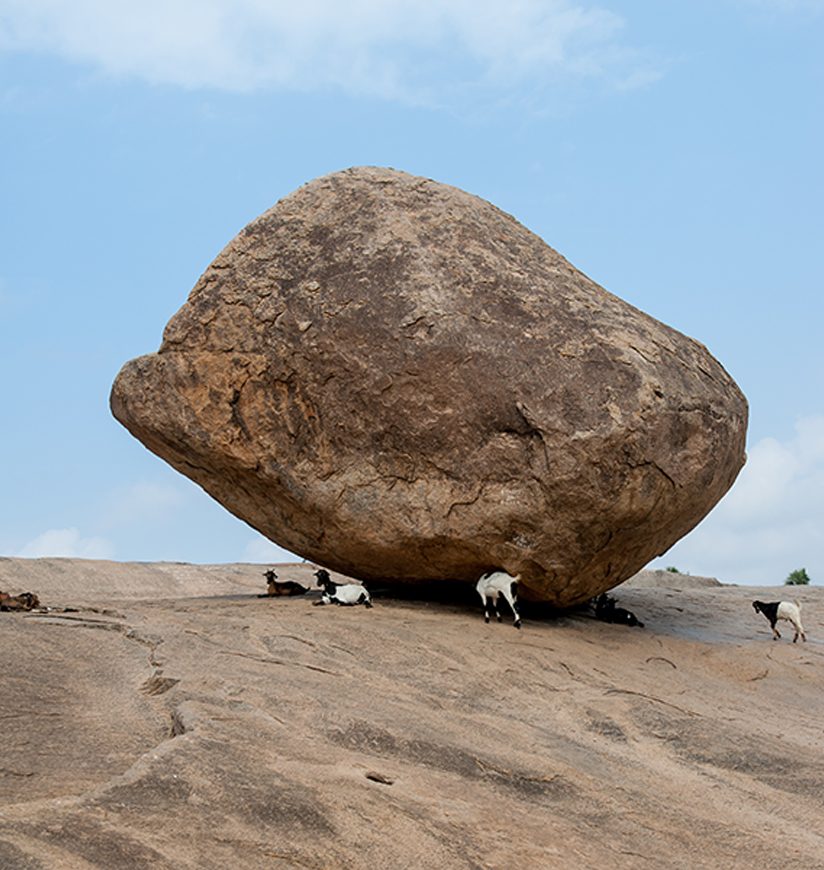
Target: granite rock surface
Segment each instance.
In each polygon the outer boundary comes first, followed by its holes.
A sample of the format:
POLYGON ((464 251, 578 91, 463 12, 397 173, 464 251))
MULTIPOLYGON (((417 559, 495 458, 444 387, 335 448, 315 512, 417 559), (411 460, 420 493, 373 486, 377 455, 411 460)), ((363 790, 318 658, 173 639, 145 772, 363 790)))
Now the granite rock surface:
POLYGON ((600 287, 507 213, 461 190, 391 169, 355 168, 311 181, 248 225, 213 261, 167 326, 159 352, 127 362, 112 387, 112 412, 138 439, 254 528, 296 554, 362 580, 474 579, 496 566, 522 575, 522 594, 561 605, 572 605, 624 581, 693 528, 730 487, 744 462, 747 402, 733 380, 704 346, 641 312, 600 287))

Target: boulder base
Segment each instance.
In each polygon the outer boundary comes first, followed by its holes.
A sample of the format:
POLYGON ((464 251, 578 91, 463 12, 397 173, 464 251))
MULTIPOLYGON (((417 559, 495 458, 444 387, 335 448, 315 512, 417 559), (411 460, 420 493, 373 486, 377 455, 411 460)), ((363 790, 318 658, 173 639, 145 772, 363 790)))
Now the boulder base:
POLYGON ((522 575, 522 593, 563 606, 578 603, 627 579, 695 526, 730 487, 744 462, 747 403, 731 377, 702 345, 642 313, 598 286, 517 221, 487 202, 449 186, 389 169, 355 168, 315 180, 294 192, 246 227, 211 264, 166 329, 160 350, 125 364, 110 396, 113 413, 138 439, 261 533, 297 554, 364 581, 474 579, 497 566, 522 575))

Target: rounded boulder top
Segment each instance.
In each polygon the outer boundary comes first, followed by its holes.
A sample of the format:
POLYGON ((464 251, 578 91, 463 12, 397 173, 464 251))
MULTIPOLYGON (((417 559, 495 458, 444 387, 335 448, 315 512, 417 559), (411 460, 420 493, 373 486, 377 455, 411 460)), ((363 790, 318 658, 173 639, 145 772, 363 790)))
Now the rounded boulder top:
POLYGON ((627 579, 695 526, 727 491, 744 463, 747 403, 734 381, 703 345, 646 315, 600 287, 507 213, 459 189, 392 169, 365 167, 338 172, 303 185, 243 229, 213 261, 167 326, 159 351, 127 362, 114 382, 112 412, 140 441, 266 537, 308 559, 364 581, 476 580, 482 572, 496 567, 521 576, 521 593, 562 606, 576 604, 627 579))

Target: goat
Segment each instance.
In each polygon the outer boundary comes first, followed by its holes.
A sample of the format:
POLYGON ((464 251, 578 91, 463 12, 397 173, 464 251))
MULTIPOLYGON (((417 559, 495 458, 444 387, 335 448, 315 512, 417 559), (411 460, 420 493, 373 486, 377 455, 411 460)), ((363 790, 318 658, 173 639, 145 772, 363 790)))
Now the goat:
POLYGON ((317 585, 325 588, 330 585, 336 585, 327 570, 322 568, 315 571, 314 575, 316 579, 317 585))
POLYGON ((270 569, 263 574, 267 581, 267 594, 259 597, 291 596, 298 595, 303 595, 308 592, 308 588, 294 581, 286 581, 278 582, 277 575, 274 570, 270 569))
POLYGON ((13 595, 0 591, 0 611, 30 611, 41 606, 37 594, 29 592, 22 593, 18 595, 13 595))
POLYGON ((498 609, 498 595, 502 595, 507 601, 514 615, 514 628, 521 629, 521 618, 516 607, 517 597, 517 584, 520 579, 520 575, 513 576, 502 570, 498 570, 482 574, 476 585, 476 589, 480 596, 484 606, 484 618, 486 623, 490 622, 488 607, 488 598, 492 601, 494 611, 498 622, 503 621, 498 609))
POLYGON ((622 607, 617 606, 615 598, 609 596, 604 592, 599 595, 595 600, 595 613, 596 619, 609 623, 626 625, 632 627, 638 627, 643 628, 644 624, 630 611, 622 607))
POLYGON ((777 602, 762 602, 758 600, 752 602, 752 606, 757 613, 762 613, 770 623, 773 633, 773 639, 776 640, 782 636, 776 627, 776 623, 780 618, 792 623, 795 631, 793 642, 795 644, 800 634, 802 641, 806 642, 806 636, 801 623, 800 615, 801 605, 797 603, 785 601, 777 602))
POLYGON ((371 597, 366 587, 354 583, 338 584, 334 582, 326 569, 320 569, 314 573, 318 584, 323 590, 320 600, 316 601, 314 605, 338 604, 348 606, 363 604, 368 608, 372 607, 371 597))

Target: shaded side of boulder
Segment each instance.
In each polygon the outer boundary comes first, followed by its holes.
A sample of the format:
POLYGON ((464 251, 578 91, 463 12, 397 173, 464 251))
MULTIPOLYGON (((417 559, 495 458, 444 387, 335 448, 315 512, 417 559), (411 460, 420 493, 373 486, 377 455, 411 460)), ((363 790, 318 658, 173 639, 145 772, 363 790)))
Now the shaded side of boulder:
POLYGON ((522 575, 525 594, 561 605, 578 603, 628 578, 696 525, 730 487, 744 461, 747 403, 730 376, 702 345, 649 317, 601 288, 523 226, 489 203, 447 185, 388 169, 358 168, 317 179, 291 194, 243 230, 211 264, 166 329, 160 351, 126 363, 112 387, 112 412, 138 439, 263 534, 295 553, 362 580, 474 579, 496 566, 522 575))

